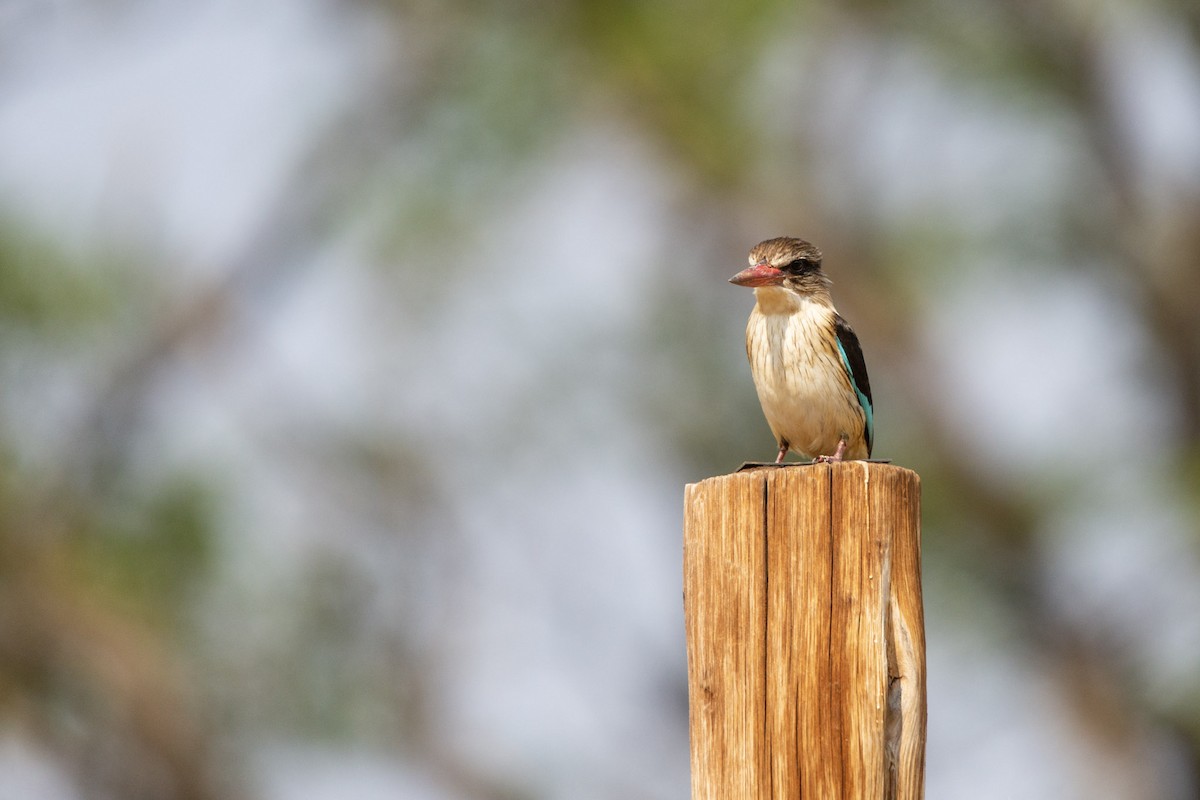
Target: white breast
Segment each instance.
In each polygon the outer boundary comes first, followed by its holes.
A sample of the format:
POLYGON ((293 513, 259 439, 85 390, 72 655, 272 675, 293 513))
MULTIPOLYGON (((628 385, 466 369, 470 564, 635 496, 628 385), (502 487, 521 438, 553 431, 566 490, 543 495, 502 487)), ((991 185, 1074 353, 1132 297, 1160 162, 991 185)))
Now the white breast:
POLYGON ((847 459, 868 458, 864 434, 865 416, 851 385, 837 350, 833 306, 775 288, 758 288, 756 292, 757 302, 748 322, 747 344, 753 378, 766 419, 777 440, 788 443, 791 449, 807 457, 833 454, 843 433, 848 437, 847 459))

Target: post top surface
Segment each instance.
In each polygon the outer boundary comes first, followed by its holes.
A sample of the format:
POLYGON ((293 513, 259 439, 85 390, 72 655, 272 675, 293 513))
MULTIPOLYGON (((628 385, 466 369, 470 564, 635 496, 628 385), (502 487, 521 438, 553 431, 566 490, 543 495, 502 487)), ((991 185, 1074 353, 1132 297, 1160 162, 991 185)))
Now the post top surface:
POLYGON ((887 460, 856 460, 830 463, 808 463, 798 462, 779 464, 768 462, 746 462, 736 471, 722 475, 711 476, 686 485, 690 487, 696 487, 711 481, 734 480, 757 481, 765 479, 770 482, 773 476, 785 474, 796 477, 825 475, 847 477, 853 474, 869 478, 874 475, 894 479, 905 476, 919 484, 920 478, 916 472, 908 468, 896 465, 887 460))

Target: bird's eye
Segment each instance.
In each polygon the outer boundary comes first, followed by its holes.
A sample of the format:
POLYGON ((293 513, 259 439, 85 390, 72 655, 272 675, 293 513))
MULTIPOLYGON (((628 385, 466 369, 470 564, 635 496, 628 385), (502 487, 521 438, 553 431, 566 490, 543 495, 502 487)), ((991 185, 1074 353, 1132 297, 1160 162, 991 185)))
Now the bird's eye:
POLYGON ((814 265, 812 261, 805 257, 800 257, 792 261, 784 267, 784 271, 794 274, 799 274, 813 269, 814 265))

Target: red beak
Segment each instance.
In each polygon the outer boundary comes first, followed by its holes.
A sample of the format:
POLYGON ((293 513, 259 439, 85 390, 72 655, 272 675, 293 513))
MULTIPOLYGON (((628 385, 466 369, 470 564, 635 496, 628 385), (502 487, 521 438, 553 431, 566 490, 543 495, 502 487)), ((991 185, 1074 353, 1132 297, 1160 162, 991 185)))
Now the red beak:
POLYGON ((740 286, 757 287, 780 284, 787 274, 765 263, 760 263, 743 270, 728 280, 732 283, 740 286))

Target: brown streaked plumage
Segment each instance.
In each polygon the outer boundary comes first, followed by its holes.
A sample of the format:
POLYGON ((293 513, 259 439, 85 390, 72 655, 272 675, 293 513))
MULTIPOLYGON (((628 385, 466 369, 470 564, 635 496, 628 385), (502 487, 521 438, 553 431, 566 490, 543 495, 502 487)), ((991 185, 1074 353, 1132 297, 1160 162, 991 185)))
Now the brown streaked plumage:
POLYGON ((747 325, 747 352, 755 385, 764 413, 779 446, 776 462, 782 462, 789 449, 815 460, 863 459, 870 457, 873 441, 873 407, 866 367, 856 335, 836 311, 829 292, 830 282, 821 270, 821 251, 806 240, 783 237, 764 241, 750 251, 749 267, 730 279, 732 283, 755 288, 756 303, 747 325))

